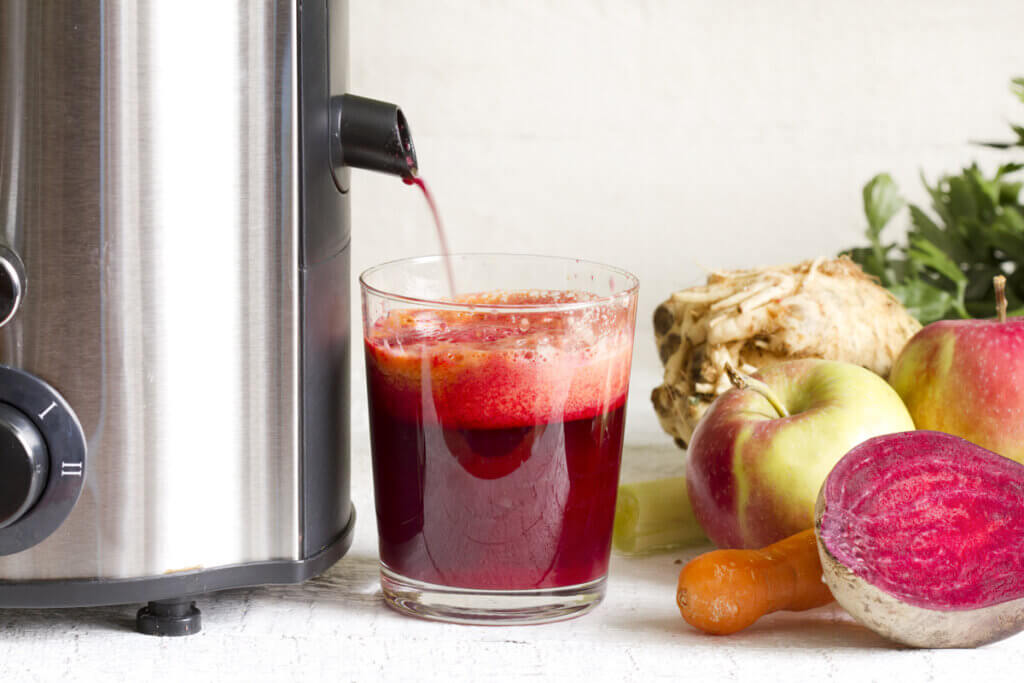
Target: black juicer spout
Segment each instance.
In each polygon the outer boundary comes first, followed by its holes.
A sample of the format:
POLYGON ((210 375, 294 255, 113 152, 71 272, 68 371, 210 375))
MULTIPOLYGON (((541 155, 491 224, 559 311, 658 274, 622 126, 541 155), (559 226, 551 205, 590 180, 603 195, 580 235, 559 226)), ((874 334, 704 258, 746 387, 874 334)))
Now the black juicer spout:
POLYGON ((400 108, 393 104, 348 94, 331 98, 332 146, 332 155, 335 164, 383 172, 409 179, 417 175, 417 159, 408 124, 400 108))

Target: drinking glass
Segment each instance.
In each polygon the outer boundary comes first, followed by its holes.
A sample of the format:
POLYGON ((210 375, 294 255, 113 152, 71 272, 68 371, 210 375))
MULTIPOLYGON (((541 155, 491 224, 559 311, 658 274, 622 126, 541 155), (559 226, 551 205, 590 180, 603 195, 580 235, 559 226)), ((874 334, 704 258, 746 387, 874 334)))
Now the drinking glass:
POLYGON ((638 288, 638 279, 623 270, 575 259, 501 254, 469 254, 450 257, 458 296, 450 292, 443 256, 406 259, 370 268, 360 276, 371 441, 382 588, 385 600, 399 611, 431 619, 467 623, 538 623, 576 616, 596 607, 604 594, 621 457, 638 288))

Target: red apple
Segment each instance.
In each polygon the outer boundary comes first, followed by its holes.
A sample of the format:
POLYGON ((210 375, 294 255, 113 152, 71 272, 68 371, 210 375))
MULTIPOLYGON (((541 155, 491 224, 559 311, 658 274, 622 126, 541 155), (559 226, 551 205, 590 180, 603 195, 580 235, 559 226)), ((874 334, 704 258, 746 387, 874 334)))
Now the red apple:
POLYGON ((768 366, 754 376, 745 389, 731 389, 716 400, 697 426, 688 450, 687 485, 695 516, 716 546, 760 548, 813 526, 815 504, 821 485, 833 466, 853 447, 874 436, 915 429, 913 422, 897 393, 880 376, 853 364, 815 359, 802 359, 768 366), (771 396, 777 408, 759 391, 771 396))
POLYGON ((996 283, 1000 314, 997 320, 969 320, 939 321, 926 326, 909 341, 895 362, 889 378, 890 383, 904 400, 918 429, 947 432, 1024 464, 1024 318, 1005 318, 1005 300, 1002 295, 1003 282, 996 283))

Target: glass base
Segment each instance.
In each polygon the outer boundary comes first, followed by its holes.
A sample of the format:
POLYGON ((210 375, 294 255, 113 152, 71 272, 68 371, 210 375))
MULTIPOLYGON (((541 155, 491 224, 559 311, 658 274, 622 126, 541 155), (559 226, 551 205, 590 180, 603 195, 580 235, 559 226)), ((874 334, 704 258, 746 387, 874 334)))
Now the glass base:
POLYGON ((568 619, 583 615, 596 607, 604 597, 606 581, 604 577, 587 583, 558 588, 526 590, 487 590, 460 588, 437 585, 410 579, 394 572, 381 564, 381 586, 386 603, 401 613, 431 620, 474 625, 525 625, 546 623, 568 619))

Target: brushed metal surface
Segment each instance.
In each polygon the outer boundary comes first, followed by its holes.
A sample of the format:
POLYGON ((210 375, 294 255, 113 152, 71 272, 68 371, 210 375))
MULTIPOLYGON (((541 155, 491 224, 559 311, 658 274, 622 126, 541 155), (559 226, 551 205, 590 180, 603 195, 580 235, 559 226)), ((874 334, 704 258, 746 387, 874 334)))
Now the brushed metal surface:
POLYGON ((63 526, 34 549, 0 559, 0 580, 139 576, 267 559, 299 559, 301 542, 299 225, 297 164, 296 11, 295 2, 99 0, 76 2, 0 1, 0 227, 25 264, 29 289, 18 314, 0 330, 0 361, 37 374, 60 390, 76 411, 86 432, 90 457, 84 494, 63 526))

